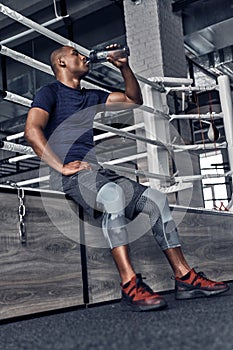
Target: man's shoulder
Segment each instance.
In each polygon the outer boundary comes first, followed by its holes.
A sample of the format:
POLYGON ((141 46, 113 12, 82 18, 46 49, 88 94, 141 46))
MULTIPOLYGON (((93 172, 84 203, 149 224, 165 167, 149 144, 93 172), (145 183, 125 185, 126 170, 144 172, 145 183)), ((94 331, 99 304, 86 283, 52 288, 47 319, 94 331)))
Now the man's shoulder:
POLYGON ((55 102, 56 104, 57 96, 57 92, 58 88, 56 82, 57 81, 55 81, 41 87, 36 93, 33 99, 32 107, 39 107, 46 110, 46 111, 50 111, 50 106, 54 106, 55 102))
POLYGON ((58 85, 56 81, 49 83, 43 86, 38 89, 37 93, 38 95, 38 93, 41 94, 56 93, 58 89, 58 85))
POLYGON ((94 96, 99 99, 104 99, 102 98, 106 99, 109 94, 110 93, 105 90, 99 89, 87 88, 89 89, 83 88, 82 88, 81 92, 87 96, 94 96))
POLYGON ((89 93, 100 94, 104 93, 108 93, 107 91, 102 89, 96 88, 87 88, 83 87, 82 90, 84 92, 89 93))
POLYGON ((44 86, 45 89, 48 90, 52 91, 53 92, 57 92, 59 87, 59 84, 57 80, 54 81, 44 86))

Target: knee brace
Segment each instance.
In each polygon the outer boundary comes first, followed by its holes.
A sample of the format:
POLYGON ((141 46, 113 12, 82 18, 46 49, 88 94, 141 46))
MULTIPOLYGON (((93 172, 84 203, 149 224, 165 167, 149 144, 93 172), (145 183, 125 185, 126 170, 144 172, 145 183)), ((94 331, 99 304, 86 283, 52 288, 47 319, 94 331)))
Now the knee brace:
POLYGON ((116 247, 128 244, 128 237, 126 229, 125 210, 124 212, 125 205, 125 201, 124 194, 122 188, 118 185, 114 183, 110 182, 102 186, 97 195, 96 201, 99 208, 102 207, 103 212, 102 227, 105 238, 110 248, 112 249, 116 247))
POLYGON ((143 212, 149 215, 152 228, 152 231, 155 238, 162 250, 175 247, 180 246, 179 238, 176 226, 171 214, 170 210, 166 196, 162 193, 154 189, 148 188, 139 199, 136 207, 138 212, 143 212))

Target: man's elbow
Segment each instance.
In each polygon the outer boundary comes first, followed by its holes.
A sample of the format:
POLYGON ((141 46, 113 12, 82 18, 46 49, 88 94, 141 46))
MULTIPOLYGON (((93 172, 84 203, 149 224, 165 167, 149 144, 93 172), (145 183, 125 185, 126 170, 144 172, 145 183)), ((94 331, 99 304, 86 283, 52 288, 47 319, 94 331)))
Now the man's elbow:
POLYGON ((140 95, 140 97, 134 99, 132 102, 134 106, 134 108, 136 108, 142 105, 143 105, 143 99, 140 95))
POLYGON ((139 106, 143 105, 143 100, 142 96, 138 99, 137 103, 139 106))
POLYGON ((30 144, 31 137, 30 132, 30 131, 26 126, 24 132, 24 137, 26 141, 30 144))
POLYGON ((26 126, 24 132, 24 137, 27 142, 29 145, 33 145, 33 141, 35 141, 35 130, 34 132, 33 128, 30 128, 26 126))
POLYGON ((136 108, 142 105, 143 105, 143 99, 142 95, 137 95, 139 96, 126 96, 126 100, 125 102, 130 104, 133 107, 131 108, 136 108))

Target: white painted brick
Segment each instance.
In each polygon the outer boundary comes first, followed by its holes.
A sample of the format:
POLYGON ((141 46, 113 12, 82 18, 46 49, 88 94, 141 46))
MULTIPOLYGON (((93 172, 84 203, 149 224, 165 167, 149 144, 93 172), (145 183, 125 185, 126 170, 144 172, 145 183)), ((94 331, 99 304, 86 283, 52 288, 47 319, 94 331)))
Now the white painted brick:
POLYGON ((141 5, 135 5, 130 1, 128 0, 124 2, 127 37, 128 44, 130 43, 132 55, 137 51, 137 59, 131 58, 132 63, 134 70, 138 71, 140 58, 146 58, 150 71, 154 71, 154 75, 158 75, 155 64, 153 68, 153 61, 160 60, 163 67, 164 75, 167 71, 171 76, 173 71, 176 76, 180 71, 180 76, 185 76, 186 72, 181 18, 176 14, 172 13, 171 8, 171 0, 143 0, 141 5), (132 49, 135 44, 136 50, 132 49), (158 51, 163 51, 159 55, 158 51))

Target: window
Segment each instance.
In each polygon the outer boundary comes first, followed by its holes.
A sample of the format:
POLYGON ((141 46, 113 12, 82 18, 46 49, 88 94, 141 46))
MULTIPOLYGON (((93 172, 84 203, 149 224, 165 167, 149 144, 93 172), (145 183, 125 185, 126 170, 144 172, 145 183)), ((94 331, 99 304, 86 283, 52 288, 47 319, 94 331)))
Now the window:
POLYGON ((224 210, 228 203, 227 185, 226 178, 224 175, 225 171, 225 168, 221 151, 217 150, 211 153, 201 154, 200 157, 200 166, 202 175, 210 174, 214 174, 217 176, 210 178, 202 180, 203 192, 205 208, 210 209, 224 210))

